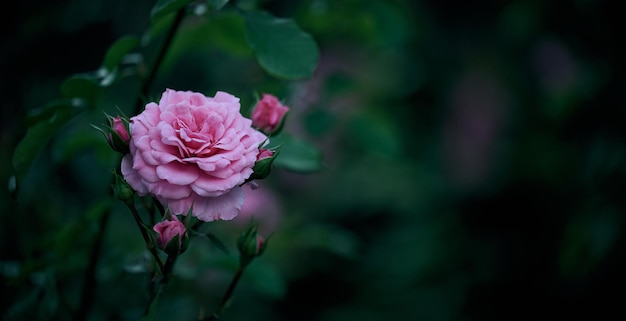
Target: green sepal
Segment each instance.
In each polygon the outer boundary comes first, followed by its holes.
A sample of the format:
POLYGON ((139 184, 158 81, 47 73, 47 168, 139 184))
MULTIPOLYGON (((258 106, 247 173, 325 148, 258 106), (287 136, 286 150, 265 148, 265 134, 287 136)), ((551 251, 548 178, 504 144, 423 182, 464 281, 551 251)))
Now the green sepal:
POLYGON ((251 175, 252 179, 262 179, 266 177, 270 174, 272 167, 273 169, 273 164, 280 151, 280 146, 276 147, 268 150, 273 151, 273 155, 270 157, 262 159, 256 162, 253 168, 253 174, 251 175))
POLYGON ((124 202, 128 204, 132 204, 134 198, 135 192, 132 188, 126 181, 126 180, 117 173, 113 172, 115 180, 114 184, 112 186, 114 193, 115 198, 124 202))

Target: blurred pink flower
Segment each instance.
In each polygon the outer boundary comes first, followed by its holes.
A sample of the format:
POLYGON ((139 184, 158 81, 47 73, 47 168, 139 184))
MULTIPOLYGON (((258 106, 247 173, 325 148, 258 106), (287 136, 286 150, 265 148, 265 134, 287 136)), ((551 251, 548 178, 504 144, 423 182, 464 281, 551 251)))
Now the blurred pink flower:
POLYGON ((283 105, 276 97, 270 94, 263 94, 262 99, 258 101, 253 110, 251 118, 252 118, 253 126, 257 128, 268 135, 278 132, 280 130, 284 118, 289 109, 288 107, 283 105))
POLYGON ((272 191, 270 187, 266 185, 254 187, 249 184, 244 184, 243 189, 245 196, 245 200, 239 216, 232 221, 240 227, 247 226, 252 221, 258 223, 259 227, 259 231, 265 235, 269 235, 276 230, 283 212, 282 205, 277 195, 272 191))
POLYGON ((252 173, 259 151, 259 146, 267 139, 265 135, 251 127, 251 120, 241 116, 239 99, 225 92, 217 92, 215 97, 207 97, 200 93, 167 89, 163 94, 159 104, 149 103, 141 114, 131 118, 131 130, 130 153, 122 159, 122 172, 127 182, 141 195, 149 194, 154 196, 166 207, 170 208, 173 213, 186 215, 193 205, 192 214, 202 221, 229 220, 237 216, 243 204, 244 195, 240 187, 252 173))

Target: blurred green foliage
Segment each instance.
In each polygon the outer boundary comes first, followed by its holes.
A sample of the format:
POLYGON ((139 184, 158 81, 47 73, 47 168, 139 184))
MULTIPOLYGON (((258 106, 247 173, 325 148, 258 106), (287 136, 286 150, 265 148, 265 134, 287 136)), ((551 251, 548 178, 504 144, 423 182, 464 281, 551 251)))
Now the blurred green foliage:
MULTIPOLYGON (((213 93, 221 89, 241 98, 243 112, 249 111, 257 94, 269 91, 292 108, 285 128, 305 154, 324 161, 320 171, 300 174, 278 167, 259 189, 269 193, 254 210, 262 232, 273 235, 265 254, 250 264, 224 320, 455 320, 602 319, 623 316, 621 293, 626 262, 625 216, 626 138, 624 99, 624 56, 619 30, 624 21, 616 3, 605 1, 459 1, 347 0, 235 1, 241 8, 259 8, 276 17, 285 17, 312 36, 319 47, 319 61, 312 76, 295 80, 273 77, 283 71, 266 72, 268 61, 255 60, 255 50, 273 50, 248 45, 260 37, 271 36, 272 25, 245 21, 223 1, 208 1, 207 13, 185 17, 146 99, 155 100, 165 88, 213 93)), ((147 302, 146 248, 125 206, 108 198, 111 170, 119 160, 92 125, 105 122, 103 114, 132 113, 140 84, 130 71, 142 59, 154 59, 158 42, 143 48, 145 56, 129 55, 146 39, 161 39, 174 16, 153 11, 154 1, 65 1, 13 2, 7 11, 8 27, 3 28, 0 61, 2 68, 1 180, 7 188, 1 195, 0 254, 0 309, 7 320, 71 320, 87 292, 94 296, 88 320, 139 320, 147 302), (13 168, 15 147, 23 138, 42 143, 43 152, 21 151, 23 167, 13 168), (90 271, 94 272, 93 288, 83 289, 90 271), (74 112, 81 114, 62 126, 56 126, 74 112), (94 242, 103 233, 102 245, 94 242)), ((210 239, 195 238, 176 266, 175 275, 160 303, 156 320, 189 320, 213 312, 237 265, 235 239, 250 218, 242 216, 239 221, 210 223, 204 228, 227 246, 230 254, 223 253, 210 239)), ((281 154, 285 166, 296 169, 317 167, 281 154)))

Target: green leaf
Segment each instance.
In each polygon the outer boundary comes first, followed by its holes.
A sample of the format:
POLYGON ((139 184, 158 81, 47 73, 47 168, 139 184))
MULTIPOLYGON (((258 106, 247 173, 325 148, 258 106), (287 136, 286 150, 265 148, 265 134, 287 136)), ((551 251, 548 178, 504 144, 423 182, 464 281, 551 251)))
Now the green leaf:
POLYGON ((312 225, 299 231, 298 236, 298 242, 306 247, 322 249, 347 258, 354 258, 357 254, 359 245, 358 238, 351 232, 337 226, 324 224, 322 225, 312 225))
POLYGON ((61 99, 57 100, 50 101, 43 106, 39 108, 34 109, 29 112, 26 118, 26 125, 31 126, 36 124, 42 121, 49 119, 56 113, 65 109, 72 109, 72 102, 67 99, 61 99))
POLYGON ((107 71, 111 71, 117 67, 122 61, 125 56, 133 50, 139 45, 139 39, 134 36, 127 35, 119 39, 113 44, 109 48, 106 53, 104 59, 103 66, 107 71))
POLYGON ((151 17, 153 21, 154 21, 178 10, 185 7, 185 6, 194 1, 192 0, 158 0, 151 12, 151 17))
POLYGON ((280 154, 274 161, 274 165, 280 167, 297 172, 312 172, 320 170, 323 166, 322 161, 322 153, 313 143, 283 133, 280 135, 273 138, 269 147, 276 145, 281 145, 280 154))
POLYGON ((211 243, 224 253, 228 255, 230 254, 227 248, 222 241, 218 239, 214 234, 208 233, 206 235, 211 243))
POLYGON ((403 151, 401 135, 398 131, 393 121, 389 119, 385 114, 371 112, 371 111, 364 110, 363 112, 353 117, 348 125, 350 130, 351 135, 357 143, 365 149, 374 153, 379 153, 393 158, 399 156, 403 151))
POLYGON ((55 162, 65 162, 73 159, 81 154, 81 153, 89 151, 95 151, 102 155, 103 159, 108 160, 112 148, 106 143, 106 139, 96 130, 92 131, 88 132, 73 133, 69 135, 64 135, 56 140, 52 150, 52 157, 55 162))
POLYGON ((67 105, 60 105, 56 107, 52 116, 35 124, 28 129, 25 136, 18 144, 13 154, 12 161, 16 175, 17 182, 20 183, 29 169, 35 158, 39 155, 41 151, 48 143, 58 130, 71 119, 78 114, 80 110, 68 102, 67 105))
POLYGON ((93 102, 96 98, 99 92, 99 80, 96 76, 89 74, 77 74, 64 81, 61 86, 61 91, 64 96, 70 98, 80 98, 84 99, 89 102, 93 102))
POLYGON ((229 0, 208 0, 208 2, 209 8, 216 11, 221 9, 223 6, 227 4, 229 0))
POLYGON ((319 59, 319 51, 317 45, 311 36, 300 29, 292 19, 276 18, 265 12, 250 11, 243 14, 246 27, 246 40, 255 53, 258 63, 269 73, 279 78, 294 79, 311 77, 319 59))
POLYGON ((252 284, 258 292, 264 295, 270 296, 276 299, 280 299, 285 296, 287 289, 287 285, 285 279, 274 265, 264 263, 263 260, 257 260, 247 268, 244 278, 252 284))
POLYGON ((107 198, 93 204, 85 213, 85 219, 90 222, 99 221, 101 217, 111 210, 113 203, 111 198, 107 198))
POLYGON ((156 312, 161 294, 161 291, 158 291, 152 299, 148 308, 145 315, 142 317, 141 321, 150 321, 154 320, 156 316, 156 312))

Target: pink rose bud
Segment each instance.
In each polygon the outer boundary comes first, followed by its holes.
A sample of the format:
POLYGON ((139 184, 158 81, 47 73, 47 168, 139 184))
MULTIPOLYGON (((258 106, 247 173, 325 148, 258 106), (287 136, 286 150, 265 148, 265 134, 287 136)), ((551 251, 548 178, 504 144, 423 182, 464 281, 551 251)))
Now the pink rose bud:
POLYGON ((122 140, 123 142, 128 143, 130 139, 130 136, 127 128, 121 117, 118 116, 112 119, 112 126, 113 131, 117 133, 122 140))
POLYGON ((157 232, 158 236, 157 242, 161 249, 170 255, 182 253, 186 248, 186 241, 187 235, 185 225, 179 221, 176 215, 172 215, 170 220, 164 220, 154 225, 153 229, 157 232))
POLYGON ((265 242, 262 236, 258 235, 257 236, 256 243, 256 247, 255 256, 261 255, 264 249, 265 243, 265 242))
POLYGON ((240 253, 240 265, 245 266, 249 264, 252 260, 254 258, 261 255, 264 251, 266 247, 267 243, 258 233, 258 227, 255 225, 251 225, 245 232, 241 234, 237 241, 237 246, 240 253))
POLYGON ((262 179, 268 176, 272 169, 274 160, 278 155, 278 149, 264 149, 260 148, 255 164, 253 168, 253 173, 249 179, 251 181, 255 179, 262 179))
POLYGON ((114 150, 123 154, 129 153, 129 143, 131 138, 127 126, 128 120, 123 119, 119 116, 114 117, 107 115, 109 125, 103 128, 98 127, 94 126, 93 127, 100 131, 105 137, 110 147, 114 150))
POLYGON ((282 105, 280 101, 274 96, 270 94, 263 94, 262 99, 258 101, 253 110, 251 118, 252 120, 252 125, 267 135, 276 134, 279 132, 283 125, 285 116, 289 109, 287 106, 282 105))
POLYGON ((265 149, 261 149, 260 148, 259 153, 257 156, 257 162, 261 160, 273 157, 274 153, 274 151, 273 150, 265 149))

